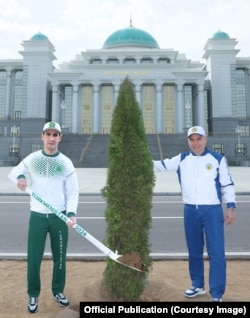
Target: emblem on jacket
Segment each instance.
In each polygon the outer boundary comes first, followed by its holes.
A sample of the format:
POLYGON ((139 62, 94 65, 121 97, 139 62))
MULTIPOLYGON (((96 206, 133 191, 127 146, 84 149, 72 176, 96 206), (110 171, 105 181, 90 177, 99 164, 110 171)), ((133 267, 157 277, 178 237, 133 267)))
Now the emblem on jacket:
POLYGON ((212 164, 208 163, 206 166, 207 171, 208 170, 212 170, 213 166, 212 168, 212 164))

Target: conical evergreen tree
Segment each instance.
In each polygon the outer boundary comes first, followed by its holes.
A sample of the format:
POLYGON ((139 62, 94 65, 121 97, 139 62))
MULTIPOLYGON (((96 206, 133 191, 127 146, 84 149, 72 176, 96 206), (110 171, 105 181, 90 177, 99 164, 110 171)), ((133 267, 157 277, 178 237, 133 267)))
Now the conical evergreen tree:
POLYGON ((127 77, 120 86, 116 107, 113 113, 108 156, 109 162, 108 176, 106 185, 102 190, 103 197, 105 197, 107 202, 105 213, 107 225, 105 244, 120 255, 124 255, 130 253, 139 253, 144 265, 144 271, 140 272, 117 263, 107 258, 107 265, 103 274, 104 282, 108 290, 116 300, 129 301, 136 301, 143 292, 146 285, 147 276, 152 266, 152 260, 150 254, 149 231, 152 225, 151 211, 152 207, 152 197, 155 180, 151 156, 149 152, 142 116, 135 94, 132 82, 127 77))

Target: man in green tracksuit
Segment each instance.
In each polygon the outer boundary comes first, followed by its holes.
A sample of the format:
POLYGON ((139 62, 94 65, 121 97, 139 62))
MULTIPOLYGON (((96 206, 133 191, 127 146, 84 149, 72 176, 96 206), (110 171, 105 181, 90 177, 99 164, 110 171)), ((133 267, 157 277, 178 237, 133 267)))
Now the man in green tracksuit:
POLYGON ((66 272, 66 254, 68 238, 68 227, 71 229, 76 222, 76 217, 79 195, 79 190, 76 172, 71 160, 58 150, 58 146, 62 138, 61 128, 59 124, 54 122, 49 122, 44 125, 41 137, 43 144, 43 149, 30 154, 20 162, 17 166, 12 169, 10 175, 17 180, 17 187, 24 191, 27 185, 27 180, 30 180, 30 186, 33 192, 37 194, 47 202, 70 218, 71 222, 66 223, 59 218, 49 209, 32 197, 30 201, 30 209, 31 209, 28 234, 27 269, 28 297, 29 295, 28 310, 31 314, 38 311, 38 298, 41 290, 40 275, 40 269, 45 247, 47 232, 50 236, 53 264, 52 287, 53 298, 61 306, 69 306, 69 300, 65 297, 64 292, 66 272))

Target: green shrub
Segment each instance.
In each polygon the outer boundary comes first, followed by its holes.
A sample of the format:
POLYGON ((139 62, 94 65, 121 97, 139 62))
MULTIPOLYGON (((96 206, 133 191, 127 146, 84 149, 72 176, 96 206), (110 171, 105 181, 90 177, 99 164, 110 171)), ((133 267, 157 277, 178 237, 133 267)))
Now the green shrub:
POLYGON ((147 277, 152 267, 152 260, 149 254, 150 253, 149 232, 152 225, 152 219, 151 214, 153 189, 155 182, 152 160, 148 147, 141 111, 136 100, 133 84, 127 77, 121 84, 116 105, 113 114, 112 121, 108 156, 109 164, 107 183, 102 190, 102 194, 108 203, 105 212, 107 227, 105 239, 105 243, 111 250, 116 251, 121 255, 132 253, 139 253, 144 266, 144 271, 140 272, 115 262, 111 259, 107 259, 107 265, 103 274, 103 281, 109 291, 116 300, 129 301, 136 301, 143 292, 147 283, 147 277))

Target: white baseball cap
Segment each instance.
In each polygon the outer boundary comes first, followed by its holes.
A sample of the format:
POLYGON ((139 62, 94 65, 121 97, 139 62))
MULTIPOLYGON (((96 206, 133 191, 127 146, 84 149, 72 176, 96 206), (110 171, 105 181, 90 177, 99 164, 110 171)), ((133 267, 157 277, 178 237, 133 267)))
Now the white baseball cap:
POLYGON ((44 125, 43 130, 44 133, 46 130, 52 129, 58 131, 60 134, 61 132, 61 128, 59 124, 55 122, 48 122, 44 125))
POLYGON ((193 134, 198 134, 202 136, 206 136, 204 129, 200 126, 194 126, 190 128, 189 128, 187 133, 187 137, 189 137, 193 134))

